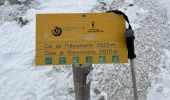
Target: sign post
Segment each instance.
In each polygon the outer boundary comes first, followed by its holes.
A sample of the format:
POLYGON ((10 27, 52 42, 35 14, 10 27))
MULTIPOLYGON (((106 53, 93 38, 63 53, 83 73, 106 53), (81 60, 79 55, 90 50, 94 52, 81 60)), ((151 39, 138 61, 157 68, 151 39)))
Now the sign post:
POLYGON ((74 81, 75 95, 75 100, 90 100, 90 81, 87 85, 86 82, 87 81, 86 78, 87 76, 90 72, 92 68, 92 64, 84 64, 86 65, 78 64, 73 64, 72 67, 73 65, 72 69, 73 67, 73 77, 74 81))

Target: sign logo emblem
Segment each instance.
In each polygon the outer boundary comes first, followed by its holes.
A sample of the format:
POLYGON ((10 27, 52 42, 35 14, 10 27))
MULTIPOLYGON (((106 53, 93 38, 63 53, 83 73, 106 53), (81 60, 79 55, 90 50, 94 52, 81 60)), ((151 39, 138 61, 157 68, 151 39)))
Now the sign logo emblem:
POLYGON ((92 56, 87 56, 86 59, 86 63, 93 63, 92 60, 92 56))
POLYGON ((60 36, 62 33, 62 29, 56 26, 56 28, 55 26, 53 30, 52 31, 52 35, 56 36, 60 36))
POLYGON ((101 63, 105 63, 106 61, 106 57, 104 56, 99 56, 99 62, 101 63))
POLYGON ((62 64, 66 64, 66 57, 59 57, 59 63, 62 64))
POLYGON ((93 19, 92 25, 92 29, 94 29, 94 21, 93 19))
POLYGON ((88 33, 95 33, 104 32, 104 30, 97 28, 96 29, 96 24, 94 20, 91 22, 91 27, 88 31, 88 33))
POLYGON ((112 62, 115 63, 119 63, 119 57, 117 56, 112 56, 112 62))
POLYGON ((52 57, 48 57, 46 58, 45 59, 45 64, 52 64, 52 57))

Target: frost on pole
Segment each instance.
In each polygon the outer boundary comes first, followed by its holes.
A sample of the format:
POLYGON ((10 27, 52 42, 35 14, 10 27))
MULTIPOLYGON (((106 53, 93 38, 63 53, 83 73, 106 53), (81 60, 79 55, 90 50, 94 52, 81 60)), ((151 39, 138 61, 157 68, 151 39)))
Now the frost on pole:
POLYGON ((128 63, 127 50, 125 36, 124 34, 126 29, 125 25, 125 21, 123 17, 123 16, 111 13, 82 13, 84 14, 78 13, 72 14, 37 14, 36 17, 36 65, 48 65, 71 64, 89 64, 112 63, 128 63))

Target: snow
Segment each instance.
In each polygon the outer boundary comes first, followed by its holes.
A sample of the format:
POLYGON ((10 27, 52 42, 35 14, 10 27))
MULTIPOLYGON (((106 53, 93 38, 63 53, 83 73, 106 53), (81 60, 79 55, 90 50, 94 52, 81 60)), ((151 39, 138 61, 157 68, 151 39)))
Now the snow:
MULTIPOLYGON (((33 66, 35 54, 35 15, 38 13, 69 13, 92 12, 105 12, 106 10, 117 9, 124 11, 128 16, 135 32, 136 39, 135 42, 137 58, 136 59, 137 83, 140 100, 170 100, 170 70, 170 48, 169 41, 170 35, 166 17, 170 19, 170 7, 167 5, 170 4, 170 0, 162 0, 158 2, 158 0, 88 0, 34 0, 28 8, 23 5, 10 5, 7 1, 5 5, 0 6, 0 79, 0 100, 74 100, 74 89, 73 84, 72 69, 70 65, 64 66, 47 66, 41 67, 33 66), (30 22, 22 28, 14 19, 21 16, 30 22), (106 2, 104 4, 99 2, 106 2)), ((93 65, 93 78, 91 84, 91 94, 92 100, 132 100, 133 96, 133 91, 131 87, 131 76, 129 64, 113 65, 115 64, 104 64, 100 65, 93 65)))
POLYGON ((161 6, 167 9, 167 16, 169 19, 169 25, 170 23, 170 8, 169 3, 170 5, 170 0, 160 0, 159 2, 163 5, 161 6))
POLYGON ((46 73, 52 69, 47 67, 39 68, 31 65, 35 54, 34 51, 34 45, 35 47, 34 40, 34 34, 30 34, 30 33, 34 33, 34 30, 32 30, 34 27, 34 23, 31 23, 23 28, 22 28, 14 22, 8 22, 3 24, 0 28, 0 41, 1 39, 0 47, 1 45, 0 52, 0 66, 1 64, 0 77, 1 81, 0 82, 0 99, 3 100, 26 100, 30 99, 34 100, 41 100, 42 96, 46 94, 51 90, 47 91, 46 90, 52 81, 48 78, 47 77, 45 73, 46 73), (43 91, 44 92, 39 95, 38 94, 43 91))
POLYGON ((137 29, 141 28, 140 27, 140 21, 144 20, 147 16, 147 10, 146 10, 142 8, 140 8, 140 7, 135 5, 135 6, 130 7, 126 8, 125 12, 124 10, 125 13, 128 17, 130 21, 131 24, 132 22, 132 26, 134 30, 137 29))
MULTIPOLYGON (((169 78, 170 74, 170 49, 163 49, 162 51, 161 58, 159 66, 158 66, 160 70, 159 74, 158 74, 154 76, 150 75, 153 81, 152 80, 151 86, 148 90, 147 99, 145 100, 170 100, 170 76, 169 78)), ((162 7, 166 9, 168 19, 169 19, 168 23, 170 24, 170 5, 169 7, 170 1, 168 0, 162 0, 160 1, 159 1, 162 6, 162 7)), ((169 31, 168 33, 170 33, 169 31)))
POLYGON ((161 59, 160 66, 159 64, 160 69, 160 73, 158 75, 154 76, 152 76, 154 80, 152 82, 151 87, 150 87, 147 95, 147 99, 145 100, 170 100, 170 76, 169 78, 170 74, 170 51, 166 50, 163 50, 163 53, 161 59))
MULTIPOLYGON (((38 13, 52 13, 75 12, 90 12, 90 9, 94 6, 96 1, 86 0, 87 1, 81 0, 71 0, 73 1, 65 0, 41 0, 41 2, 34 2, 31 9, 27 10, 26 14, 23 17, 29 20, 28 24, 22 27, 14 21, 4 21, 4 19, 8 19, 8 15, 12 12, 16 12, 18 5, 11 6, 7 4, 3 6, 0 6, 0 17, 4 17, 1 19, 3 20, 0 27, 0 41, 1 39, 0 46, 0 100, 63 100, 68 100, 69 98, 64 95, 59 94, 62 97, 55 97, 53 94, 55 88, 58 87, 58 93, 60 93, 60 91, 64 92, 64 88, 68 86, 69 87, 73 87, 72 78, 72 76, 70 75, 71 68, 66 68, 70 70, 63 73, 59 73, 63 68, 59 69, 57 74, 53 74, 57 69, 55 70, 51 67, 38 67, 32 65, 35 55, 35 15, 38 13), (58 86, 54 87, 55 83, 56 81, 58 86), (55 77, 51 75, 58 75, 55 77), (70 81, 70 85, 68 84, 70 81)), ((71 97, 74 98, 73 94, 71 97)))

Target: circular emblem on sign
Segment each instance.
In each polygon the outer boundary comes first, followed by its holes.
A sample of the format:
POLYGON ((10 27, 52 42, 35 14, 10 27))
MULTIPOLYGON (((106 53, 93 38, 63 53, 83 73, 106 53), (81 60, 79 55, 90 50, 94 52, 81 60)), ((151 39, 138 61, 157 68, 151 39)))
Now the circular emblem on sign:
POLYGON ((58 27, 54 27, 54 29, 52 31, 52 35, 56 36, 60 36, 62 33, 62 29, 58 27))

